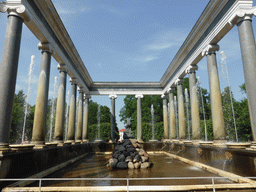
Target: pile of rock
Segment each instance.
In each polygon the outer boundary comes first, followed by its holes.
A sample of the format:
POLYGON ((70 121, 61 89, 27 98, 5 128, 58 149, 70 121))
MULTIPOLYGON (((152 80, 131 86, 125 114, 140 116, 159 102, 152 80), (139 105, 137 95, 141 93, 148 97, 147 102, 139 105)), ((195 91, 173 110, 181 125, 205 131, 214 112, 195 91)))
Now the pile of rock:
POLYGON ((140 149, 140 144, 134 139, 124 139, 124 140, 115 144, 115 148, 113 151, 112 157, 109 161, 107 165, 108 167, 116 169, 128 169, 126 168, 132 169, 145 168, 149 168, 153 165, 152 164, 149 160, 149 156, 141 147, 140 149))

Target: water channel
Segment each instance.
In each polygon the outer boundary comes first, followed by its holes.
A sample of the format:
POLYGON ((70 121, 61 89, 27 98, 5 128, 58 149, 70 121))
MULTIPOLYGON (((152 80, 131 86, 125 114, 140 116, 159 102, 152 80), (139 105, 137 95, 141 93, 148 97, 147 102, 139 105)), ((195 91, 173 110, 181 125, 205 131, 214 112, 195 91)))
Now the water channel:
MULTIPOLYGON (((111 158, 111 155, 89 155, 77 162, 48 176, 48 178, 143 178, 176 177, 218 177, 213 174, 198 168, 177 160, 171 158, 161 154, 151 154, 150 157, 150 161, 154 164, 152 168, 148 169, 137 169, 115 170, 109 170, 106 166, 107 161, 111 158)), ((54 180, 50 181, 43 181, 41 186, 121 186, 126 185, 126 181, 114 180, 110 181, 88 180, 79 180, 71 181, 67 180, 63 181, 57 181, 54 180)), ((129 185, 193 185, 208 184, 212 184, 212 179, 195 179, 191 180, 183 179, 179 180, 175 179, 176 180, 133 180, 129 182, 129 185)), ((218 179, 214 179, 214 184, 225 184, 233 182, 226 179, 218 179)), ((30 186, 38 186, 38 183, 35 183, 30 186)))

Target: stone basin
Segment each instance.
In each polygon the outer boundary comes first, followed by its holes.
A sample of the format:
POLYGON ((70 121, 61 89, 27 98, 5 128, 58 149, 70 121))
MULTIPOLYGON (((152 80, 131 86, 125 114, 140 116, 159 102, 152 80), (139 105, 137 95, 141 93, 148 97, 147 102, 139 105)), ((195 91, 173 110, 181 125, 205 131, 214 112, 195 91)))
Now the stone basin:
POLYGON ((227 148, 234 149, 244 149, 250 147, 251 143, 226 143, 227 148))

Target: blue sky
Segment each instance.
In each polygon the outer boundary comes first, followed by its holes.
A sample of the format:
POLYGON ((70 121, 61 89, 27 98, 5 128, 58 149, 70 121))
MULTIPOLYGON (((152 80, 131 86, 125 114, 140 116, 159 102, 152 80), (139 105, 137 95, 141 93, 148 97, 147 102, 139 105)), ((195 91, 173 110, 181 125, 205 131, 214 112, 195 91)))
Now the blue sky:
MULTIPOLYGON (((125 0, 69 0, 65 1, 61 0, 52 0, 88 71, 94 81, 159 81, 175 55, 207 4, 206 0, 125 0)), ((40 66, 41 54, 37 47, 38 41, 28 29, 24 25, 23 29, 17 81, 16 92, 22 89, 27 93, 28 71, 31 55, 35 55, 35 67, 32 85, 32 91, 29 103, 34 104, 36 99, 37 86, 40 66)), ((246 96, 240 92, 239 86, 244 82, 243 71, 237 27, 236 26, 219 42, 220 50, 225 52, 232 90, 234 93, 235 99, 239 100, 246 96)), ((199 69, 197 73, 202 82, 202 87, 209 89, 208 82, 208 75, 206 61, 206 57, 198 63, 199 69)), ((2 54, 7 18, 7 14, 0 13, 0 57, 2 54)), ((57 62, 52 58, 50 85, 50 94, 49 98, 53 98, 54 82, 54 78, 59 76, 57 68, 57 62)), ((123 123, 119 121, 119 112, 123 105, 124 96, 119 96, 116 100, 116 111, 117 121, 119 128, 123 128, 123 123)), ((110 100, 108 96, 93 96, 92 99, 98 103, 110 107, 110 100)), ((219 69, 219 74, 221 81, 221 89, 228 85, 222 80, 221 69, 219 69)), ((251 19, 255 31, 256 29, 256 20, 255 17, 251 19)), ((220 54, 218 51, 217 56, 218 63, 220 61, 220 54)), ((70 83, 68 83, 67 90, 70 90, 70 83)))

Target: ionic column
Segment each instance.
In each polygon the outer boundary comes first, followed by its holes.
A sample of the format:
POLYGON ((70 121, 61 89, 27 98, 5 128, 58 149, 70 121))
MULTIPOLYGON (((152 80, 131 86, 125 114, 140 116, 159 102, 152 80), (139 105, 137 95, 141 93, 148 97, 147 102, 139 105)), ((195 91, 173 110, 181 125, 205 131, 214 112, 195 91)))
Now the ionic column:
POLYGON ((83 90, 80 86, 78 90, 79 91, 79 95, 78 108, 78 120, 77 125, 76 140, 75 142, 78 143, 82 143, 82 139, 83 123, 83 97, 84 95, 83 90))
POLYGON ((195 140, 200 140, 201 138, 200 120, 199 112, 199 108, 197 96, 196 78, 196 74, 195 71, 198 70, 198 66, 196 65, 190 65, 188 69, 186 71, 189 75, 189 86, 190 92, 191 110, 192 130, 192 139, 195 140))
POLYGON ((168 123, 168 116, 167 101, 167 95, 165 94, 160 97, 163 99, 163 116, 164 132, 164 139, 169 139, 168 123))
POLYGON ((215 52, 219 50, 219 46, 217 45, 208 45, 205 50, 204 49, 203 55, 207 55, 207 60, 209 79, 210 94, 211 106, 212 119, 213 127, 213 132, 214 140, 224 140, 225 138, 225 130, 223 114, 221 94, 219 80, 218 71, 217 67, 216 54, 215 52))
POLYGON ((40 148, 44 146, 45 140, 46 121, 48 102, 49 85, 50 71, 50 67, 52 51, 52 47, 51 47, 50 43, 39 43, 38 46, 39 50, 42 50, 42 54, 41 61, 39 78, 37 95, 35 109, 34 121, 33 128, 32 139, 32 143, 36 145, 36 148, 40 148))
POLYGON ((174 93, 175 89, 176 88, 172 87, 169 90, 169 95, 170 111, 170 117, 169 132, 170 130, 169 134, 170 139, 175 139, 177 138, 176 133, 176 128, 175 113, 174 97, 174 93))
POLYGON ((114 141, 114 137, 115 121, 115 100, 117 97, 117 95, 109 95, 109 97, 111 100, 111 141, 109 142, 113 142, 114 141))
POLYGON ((251 16, 253 15, 247 15, 245 14, 243 18, 239 19, 237 24, 238 28, 240 43, 241 50, 242 56, 244 73, 245 81, 246 91, 249 107, 250 116, 253 139, 255 142, 256 140, 256 52, 255 39, 254 35, 251 20, 251 16))
POLYGON ((137 98, 137 138, 138 142, 142 142, 141 143, 143 142, 142 135, 142 120, 141 105, 141 100, 143 97, 143 95, 135 95, 135 98, 137 98))
POLYGON ((88 125, 89 109, 89 99, 91 98, 90 95, 85 95, 84 101, 85 105, 84 103, 84 109, 83 124, 83 142, 87 142, 85 143, 89 142, 88 137, 88 125))
POLYGON ((55 129, 54 138, 54 142, 59 143, 59 144, 63 143, 63 137, 65 117, 65 112, 66 94, 66 84, 67 72, 64 64, 59 64, 58 67, 59 72, 60 70, 59 79, 58 96, 57 101, 56 112, 55 129))
POLYGON ((0 151, 4 150, 8 150, 9 146, 9 139, 11 123, 12 115, 13 103, 15 91, 16 81, 18 66, 22 29, 23 20, 18 14, 26 11, 24 5, 12 7, 6 7, 6 5, 0 2, 0 12, 4 12, 8 10, 8 23, 7 23, 5 39, 3 47, 3 51, 0 66, 0 104, 1 108, 0 119, 0 151))
POLYGON ((176 83, 177 87, 178 106, 178 110, 179 124, 179 139, 182 140, 186 139, 186 127, 185 118, 184 101, 183 90, 183 86, 182 86, 184 81, 182 80, 184 79, 177 79, 176 83))
POLYGON ((75 140, 75 130, 76 112, 76 105, 77 87, 77 83, 75 78, 71 78, 71 92, 70 107, 69 114, 68 131, 67 139, 66 143, 69 143, 74 144, 75 140))

